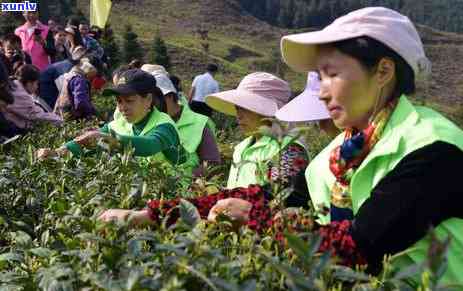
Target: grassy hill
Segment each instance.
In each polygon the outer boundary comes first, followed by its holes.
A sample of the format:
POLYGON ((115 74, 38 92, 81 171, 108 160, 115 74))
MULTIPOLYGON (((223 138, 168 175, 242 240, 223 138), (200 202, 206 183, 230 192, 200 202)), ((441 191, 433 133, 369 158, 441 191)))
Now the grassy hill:
MULTIPOLYGON (((190 81, 195 74, 202 72, 205 64, 210 61, 219 63, 222 70, 218 77, 224 89, 234 87, 243 76, 252 71, 261 70, 275 73, 279 59, 279 41, 282 35, 289 33, 307 31, 311 29, 302 29, 291 31, 272 26, 254 17, 245 11, 233 0, 120 0, 114 1, 110 22, 117 34, 121 35, 125 24, 130 23, 142 41, 145 48, 149 48, 150 43, 157 32, 166 40, 173 65, 172 71, 184 80, 184 87, 188 88, 190 81), (209 54, 205 55, 198 29, 209 30, 209 54)), ((453 116, 459 114, 463 105, 463 46, 463 35, 439 31, 422 25, 417 25, 426 48, 427 53, 433 64, 433 72, 430 82, 418 84, 420 100, 453 116)), ((291 82, 294 92, 303 89, 305 77, 285 69, 280 69, 280 76, 291 82)), ((78 2, 83 11, 88 11, 88 1, 78 2)))

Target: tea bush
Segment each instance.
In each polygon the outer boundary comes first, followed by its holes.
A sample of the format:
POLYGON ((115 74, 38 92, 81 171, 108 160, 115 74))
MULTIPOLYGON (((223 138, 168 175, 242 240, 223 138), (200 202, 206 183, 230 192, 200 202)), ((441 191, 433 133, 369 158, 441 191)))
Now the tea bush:
MULTIPOLYGON (((56 147, 73 137, 85 128, 98 126, 95 122, 72 122, 59 129, 44 125, 8 145, 0 147, 0 290, 241 290, 417 290, 448 290, 439 285, 439 277, 445 267, 445 253, 447 242, 434 241, 427 262, 402 270, 393 269, 386 257, 382 273, 376 277, 339 265, 327 254, 316 254, 320 240, 315 234, 284 232, 287 243, 284 248, 276 239, 272 230, 261 235, 244 227, 236 231, 230 231, 228 221, 212 224, 199 220, 192 204, 183 201, 180 221, 176 225, 130 229, 126 223, 105 225, 95 220, 104 208, 143 208, 148 199, 199 196, 204 187, 192 191, 178 181, 182 174, 155 165, 149 170, 142 170, 129 152, 118 154, 101 153, 76 159, 70 157, 42 162, 37 160, 33 153, 40 147, 56 147)), ((308 134, 311 151, 315 154, 329 140, 311 127, 308 134)), ((223 186, 226 178, 226 168, 214 169, 209 179, 217 188, 223 186)), ((236 134, 229 128, 219 134, 221 147, 231 149, 230 138, 236 134)), ((100 101, 99 109, 109 107, 100 101)), ((231 121, 226 120, 227 128, 231 121)))

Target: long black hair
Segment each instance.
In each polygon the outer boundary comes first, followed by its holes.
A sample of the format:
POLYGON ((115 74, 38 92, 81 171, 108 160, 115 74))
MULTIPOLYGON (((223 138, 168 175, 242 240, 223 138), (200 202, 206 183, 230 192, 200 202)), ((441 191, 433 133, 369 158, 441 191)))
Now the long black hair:
POLYGON ((76 17, 72 17, 68 19, 67 26, 71 26, 69 27, 73 28, 74 32, 73 39, 74 37, 74 45, 77 46, 83 46, 83 40, 79 30, 80 20, 76 17))
POLYGON ((0 59, 0 99, 7 103, 7 104, 11 104, 14 102, 14 98, 12 94, 11 93, 12 88, 12 84, 9 78, 7 69, 6 68, 1 58, 0 59))
POLYGON ((28 64, 24 64, 16 70, 15 74, 15 78, 19 81, 24 85, 30 82, 38 81, 40 77, 40 70, 36 67, 33 65, 28 64))

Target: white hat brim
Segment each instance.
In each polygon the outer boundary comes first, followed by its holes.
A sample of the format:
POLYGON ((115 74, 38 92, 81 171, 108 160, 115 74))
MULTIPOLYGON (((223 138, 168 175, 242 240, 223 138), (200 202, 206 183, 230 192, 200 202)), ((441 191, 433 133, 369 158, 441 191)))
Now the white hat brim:
POLYGON ((236 89, 221 92, 210 95, 206 97, 206 104, 212 108, 217 111, 231 116, 237 116, 236 106, 238 106, 267 117, 274 117, 278 107, 277 103, 273 101, 248 91, 240 90, 236 89))
POLYGON ((331 31, 328 29, 318 31, 296 34, 284 36, 281 40, 280 46, 283 60, 287 65, 297 72, 308 72, 316 69, 316 61, 319 51, 318 45, 331 43, 357 37, 364 35, 358 32, 354 32, 356 33, 344 31, 341 33, 338 31, 331 31))
POLYGON ((323 120, 331 118, 325 105, 319 99, 318 95, 309 93, 305 91, 301 94, 294 98, 294 99, 277 111, 276 118, 283 121, 292 122, 301 122, 316 121, 323 120))

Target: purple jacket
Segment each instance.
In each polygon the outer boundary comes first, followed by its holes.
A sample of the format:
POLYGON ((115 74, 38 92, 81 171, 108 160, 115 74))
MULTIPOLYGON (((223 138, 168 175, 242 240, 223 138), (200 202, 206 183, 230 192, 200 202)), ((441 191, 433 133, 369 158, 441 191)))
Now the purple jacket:
POLYGON ((63 87, 55 105, 54 112, 61 116, 64 119, 84 119, 92 117, 97 113, 91 101, 90 83, 78 69, 74 67, 69 73, 64 74, 63 87))
POLYGON ((91 101, 90 82, 82 76, 79 75, 74 77, 69 81, 68 85, 68 89, 71 94, 73 98, 74 104, 74 110, 76 118, 88 118, 96 115, 96 111, 91 101))
POLYGON ((13 123, 18 127, 23 129, 27 128, 31 128, 36 122, 41 121, 50 122, 56 125, 62 124, 62 119, 54 113, 44 111, 41 107, 35 104, 33 97, 25 90, 23 85, 19 81, 15 80, 14 83, 14 87, 12 91, 12 95, 14 96, 14 103, 7 106, 6 109, 2 110, 1 111, 4 117, 9 121, 13 123))

